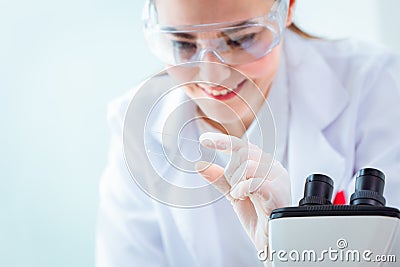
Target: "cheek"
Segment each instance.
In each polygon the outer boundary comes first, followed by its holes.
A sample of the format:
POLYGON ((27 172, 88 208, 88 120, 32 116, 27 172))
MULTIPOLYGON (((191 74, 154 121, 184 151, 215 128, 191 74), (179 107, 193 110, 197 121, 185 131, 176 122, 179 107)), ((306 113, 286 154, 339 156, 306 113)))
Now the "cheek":
POLYGON ((254 81, 257 85, 262 86, 258 82, 263 82, 262 87, 264 87, 267 82, 271 83, 277 71, 279 63, 279 57, 280 51, 279 47, 275 47, 269 54, 258 60, 254 62, 245 65, 235 66, 238 70, 242 72, 254 81))
POLYGON ((166 65, 166 71, 173 80, 175 83, 175 85, 186 83, 193 81, 193 80, 198 72, 198 69, 196 68, 183 67, 170 65, 166 65))
POLYGON ((197 68, 188 68, 169 65, 165 66, 167 67, 166 71, 172 79, 173 81, 174 86, 178 86, 177 89, 182 90, 183 90, 188 97, 192 99, 195 99, 203 96, 201 91, 197 86, 191 82, 197 79, 195 79, 195 78, 199 71, 197 68))

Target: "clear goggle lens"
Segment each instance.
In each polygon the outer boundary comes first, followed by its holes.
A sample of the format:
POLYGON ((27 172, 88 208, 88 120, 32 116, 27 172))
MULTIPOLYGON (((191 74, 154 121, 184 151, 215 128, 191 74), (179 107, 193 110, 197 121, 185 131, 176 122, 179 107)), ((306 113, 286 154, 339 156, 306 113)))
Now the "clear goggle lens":
POLYGON ((221 23, 185 26, 162 26, 157 24, 153 24, 145 20, 145 35, 152 52, 164 62, 173 65, 182 63, 206 60, 205 55, 210 52, 223 63, 232 65, 250 63, 268 54, 275 46, 279 44, 285 24, 287 12, 287 0, 277 0, 268 15, 240 22, 228 23, 221 23))

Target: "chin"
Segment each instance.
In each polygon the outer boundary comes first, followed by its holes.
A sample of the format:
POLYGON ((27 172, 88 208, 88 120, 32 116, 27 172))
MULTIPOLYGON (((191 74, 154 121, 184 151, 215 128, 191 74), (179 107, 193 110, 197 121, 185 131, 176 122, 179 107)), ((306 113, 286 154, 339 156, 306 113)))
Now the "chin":
POLYGON ((213 108, 215 109, 211 109, 209 108, 203 109, 200 107, 202 110, 206 110, 208 112, 203 112, 205 116, 221 124, 231 124, 235 123, 236 124, 241 121, 241 119, 243 116, 242 112, 235 110, 232 109, 228 107, 224 110, 213 108))

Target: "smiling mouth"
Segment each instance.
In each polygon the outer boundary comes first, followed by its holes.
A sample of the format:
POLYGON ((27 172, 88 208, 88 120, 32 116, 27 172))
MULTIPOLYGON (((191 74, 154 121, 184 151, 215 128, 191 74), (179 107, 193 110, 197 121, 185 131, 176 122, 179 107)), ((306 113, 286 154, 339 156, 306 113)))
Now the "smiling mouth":
POLYGON ((245 84, 246 80, 244 80, 238 84, 235 88, 231 88, 220 86, 211 87, 207 86, 198 85, 206 94, 218 100, 226 100, 231 98, 235 96, 242 89, 244 84, 245 84))

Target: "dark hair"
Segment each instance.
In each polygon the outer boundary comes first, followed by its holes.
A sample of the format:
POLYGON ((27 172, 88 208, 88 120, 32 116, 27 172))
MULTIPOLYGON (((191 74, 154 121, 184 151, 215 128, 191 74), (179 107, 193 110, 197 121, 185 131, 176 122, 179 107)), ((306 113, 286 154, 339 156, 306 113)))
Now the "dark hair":
POLYGON ((310 39, 319 39, 321 38, 310 34, 306 32, 300 28, 294 23, 293 23, 287 28, 291 30, 302 37, 310 39))

